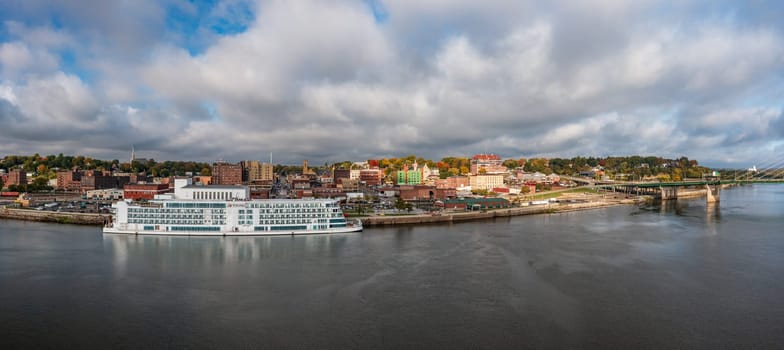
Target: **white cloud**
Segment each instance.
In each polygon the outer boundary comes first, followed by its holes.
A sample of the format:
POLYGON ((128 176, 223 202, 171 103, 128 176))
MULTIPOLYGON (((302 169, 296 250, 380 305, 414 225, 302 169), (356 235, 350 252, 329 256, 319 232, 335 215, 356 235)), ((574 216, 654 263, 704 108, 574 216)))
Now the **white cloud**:
MULTIPOLYGON (((511 156, 638 153, 676 156, 688 151, 711 159, 723 147, 756 147, 777 137, 774 128, 783 124, 779 100, 756 100, 752 94, 771 86, 783 92, 780 73, 784 67, 782 34, 770 25, 746 26, 709 17, 656 16, 657 2, 556 2, 546 5, 524 1, 396 1, 383 3, 389 18, 379 23, 362 1, 260 1, 245 32, 225 36, 211 35, 197 55, 178 45, 187 39, 153 35, 162 25, 162 6, 147 2, 127 15, 131 18, 114 26, 86 14, 85 21, 94 27, 55 30, 9 22, 13 39, 0 44, 0 62, 5 80, 0 87, 0 97, 29 125, 57 125, 71 130, 115 133, 113 145, 139 139, 164 153, 206 159, 260 158, 259 154, 288 152, 290 161, 302 157, 335 159, 414 153, 436 158, 488 150, 511 156), (89 67, 95 77, 83 80, 60 65, 56 51, 66 47, 75 51, 81 65, 89 67), (137 35, 118 33, 132 27, 132 18, 140 18, 150 26, 137 35), (106 44, 115 39, 124 44, 121 50, 106 44)), ((213 16, 232 12, 232 6, 219 3, 213 16)), ((124 6, 101 5, 116 10, 124 6)))

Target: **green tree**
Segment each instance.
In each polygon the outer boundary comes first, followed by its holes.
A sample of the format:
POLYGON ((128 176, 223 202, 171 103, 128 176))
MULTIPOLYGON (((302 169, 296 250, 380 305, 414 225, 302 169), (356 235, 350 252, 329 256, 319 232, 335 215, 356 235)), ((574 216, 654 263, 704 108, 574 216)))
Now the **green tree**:
POLYGON ((407 204, 402 198, 398 197, 396 200, 395 204, 395 208, 398 210, 402 210, 406 209, 407 204))

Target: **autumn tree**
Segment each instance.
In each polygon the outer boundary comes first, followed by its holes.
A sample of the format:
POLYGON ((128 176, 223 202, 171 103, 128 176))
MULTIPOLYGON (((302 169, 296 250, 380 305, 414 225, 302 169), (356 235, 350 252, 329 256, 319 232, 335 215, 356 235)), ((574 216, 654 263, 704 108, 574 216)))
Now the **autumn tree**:
POLYGON ((518 161, 513 159, 507 159, 503 161, 502 165, 503 165, 509 169, 511 170, 517 168, 519 165, 518 161))

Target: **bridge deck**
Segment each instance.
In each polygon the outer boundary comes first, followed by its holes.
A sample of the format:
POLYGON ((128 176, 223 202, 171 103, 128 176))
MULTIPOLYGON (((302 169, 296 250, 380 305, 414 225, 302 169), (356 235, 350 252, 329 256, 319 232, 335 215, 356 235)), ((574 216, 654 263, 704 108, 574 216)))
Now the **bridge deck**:
POLYGON ((606 186, 609 187, 622 187, 627 186, 631 187, 646 188, 673 187, 714 185, 733 184, 767 183, 784 183, 784 180, 774 179, 769 180, 733 180, 707 181, 693 181, 671 182, 645 182, 633 183, 629 182, 625 183, 615 183, 597 184, 598 187, 606 186))

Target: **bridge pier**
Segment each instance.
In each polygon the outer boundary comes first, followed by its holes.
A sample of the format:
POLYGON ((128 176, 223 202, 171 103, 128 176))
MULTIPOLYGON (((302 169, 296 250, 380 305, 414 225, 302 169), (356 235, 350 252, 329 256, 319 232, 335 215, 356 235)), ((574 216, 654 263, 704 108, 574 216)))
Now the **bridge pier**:
POLYGON ((707 184, 705 184, 706 190, 707 190, 706 197, 707 203, 715 203, 720 201, 720 196, 721 184, 712 186, 707 184))
POLYGON ((673 200, 677 199, 678 187, 661 187, 660 185, 661 196, 661 200, 665 201, 668 200, 673 200))

